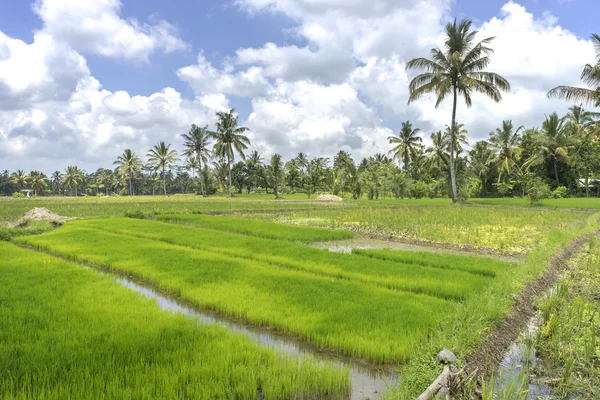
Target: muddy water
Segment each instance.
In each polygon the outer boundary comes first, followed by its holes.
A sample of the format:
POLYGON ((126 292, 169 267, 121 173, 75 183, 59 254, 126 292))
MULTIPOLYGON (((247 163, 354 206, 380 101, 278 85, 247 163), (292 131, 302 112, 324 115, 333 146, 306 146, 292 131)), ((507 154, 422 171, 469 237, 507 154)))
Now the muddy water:
MULTIPOLYGON (((333 252, 352 253, 352 249, 377 250, 385 249, 394 250, 402 250, 422 252, 442 253, 464 255, 473 255, 473 252, 466 251, 462 251, 458 249, 450 249, 441 247, 422 245, 382 239, 376 239, 362 236, 358 236, 353 239, 340 240, 325 242, 314 242, 309 244, 310 246, 322 249, 326 249, 333 252)), ((519 260, 519 257, 508 256, 492 254, 476 254, 481 256, 510 262, 519 260)))
POLYGON ((389 369, 383 369, 361 361, 323 351, 310 344, 290 338, 289 336, 250 326, 207 311, 202 311, 183 301, 168 296, 149 287, 122 277, 117 277, 116 281, 122 285, 136 292, 145 297, 155 299, 161 309, 176 313, 180 313, 195 319, 204 324, 217 324, 223 326, 236 333, 245 334, 260 346, 269 347, 287 354, 301 358, 307 356, 311 356, 316 359, 325 362, 330 362, 342 368, 347 366, 350 370, 352 384, 350 400, 366 399, 376 399, 389 387, 398 381, 398 375, 389 369))
POLYGON ((534 400, 542 398, 549 400, 558 399, 552 396, 552 391, 547 385, 530 380, 531 371, 540 366, 540 360, 537 358, 536 349, 527 345, 527 341, 535 335, 539 331, 540 322, 538 317, 534 317, 527 323, 527 328, 522 334, 517 341, 513 342, 505 354, 500 364, 498 372, 496 376, 495 391, 498 392, 505 388, 518 386, 523 379, 529 381, 524 384, 523 389, 527 391, 526 400, 534 400))

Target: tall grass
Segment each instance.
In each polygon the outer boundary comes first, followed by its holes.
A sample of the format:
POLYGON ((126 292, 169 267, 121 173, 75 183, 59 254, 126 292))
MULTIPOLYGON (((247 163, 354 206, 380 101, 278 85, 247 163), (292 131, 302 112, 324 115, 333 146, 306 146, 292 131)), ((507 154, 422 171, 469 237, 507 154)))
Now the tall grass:
POLYGON ((353 233, 341 231, 334 231, 320 228, 300 227, 292 227, 280 224, 220 216, 211 216, 191 214, 166 214, 153 216, 152 218, 160 221, 181 223, 208 229, 212 229, 265 238, 281 240, 306 242, 325 241, 347 239, 354 237, 353 233))
POLYGON ((300 361, 265 348, 260 348, 242 335, 234 334, 219 326, 200 325, 186 317, 161 311, 153 301, 139 296, 106 277, 77 265, 40 253, 0 242, 1 263, 0 272, 0 398, 66 399, 103 398, 136 399, 174 399, 178 398, 229 399, 256 399, 258 391, 266 398, 321 398, 327 395, 346 394, 349 390, 349 371, 335 369, 329 365, 321 365, 309 357, 300 361))
MULTIPOLYGON (((314 274, 339 279, 375 284, 387 288, 429 294, 437 297, 460 300, 477 293, 490 282, 488 278, 471 274, 459 270, 432 268, 426 261, 408 263, 392 262, 349 254, 333 253, 296 244, 198 228, 193 228, 158 222, 121 219, 99 220, 76 221, 70 226, 88 227, 123 234, 151 239, 198 249, 212 251, 233 257, 253 260, 280 267, 304 271, 314 274)), ((486 264, 489 259, 470 256, 455 256, 453 261, 470 265, 478 263, 486 264)), ((428 255, 416 254, 411 261, 417 261, 428 255)), ((496 262, 492 267, 502 264, 506 268, 511 268, 512 264, 496 262)))
POLYGON ((292 211, 284 214, 243 214, 244 217, 266 221, 336 229, 424 242, 451 244, 456 246, 481 248, 506 252, 523 253, 546 242, 549 232, 555 229, 577 229, 583 227, 587 218, 587 214, 544 209, 529 209, 498 207, 470 206, 424 207, 402 207, 393 209, 380 207, 337 209, 320 209, 292 211))
POLYGON ((546 270, 552 257, 572 239, 594 231, 599 228, 600 213, 590 215, 584 228, 559 229, 550 232, 544 245, 530 251, 522 264, 517 268, 498 273, 490 285, 477 295, 457 304, 440 323, 438 327, 427 340, 420 344, 416 352, 420 355, 412 359, 402 370, 402 381, 399 387, 389 392, 385 398, 415 398, 436 378, 440 371, 440 366, 435 360, 435 355, 443 348, 451 349, 461 360, 476 346, 481 343, 484 333, 492 329, 498 320, 508 315, 513 306, 512 296, 519 292, 526 283, 536 278, 546 270))
POLYGON ((15 240, 80 261, 85 261, 139 277, 197 304, 258 325, 268 326, 294 334, 307 341, 339 351, 350 356, 360 356, 377 363, 405 362, 412 354, 415 348, 439 322, 453 305, 447 301, 434 297, 398 291, 392 291, 359 282, 339 280, 272 266, 258 261, 231 257, 214 251, 197 250, 153 240, 79 227, 75 224, 66 224, 63 228, 46 234, 19 238, 15 240))

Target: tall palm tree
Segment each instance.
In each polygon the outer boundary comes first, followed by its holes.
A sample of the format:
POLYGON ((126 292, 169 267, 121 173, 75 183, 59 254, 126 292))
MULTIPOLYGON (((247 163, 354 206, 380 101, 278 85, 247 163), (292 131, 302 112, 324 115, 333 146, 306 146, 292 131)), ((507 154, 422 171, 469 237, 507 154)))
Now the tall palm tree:
POLYGON ((389 136, 388 141, 393 147, 389 152, 389 154, 393 154, 393 158, 398 159, 402 159, 405 172, 408 173, 409 167, 409 163, 411 162, 417 148, 421 146, 422 138, 418 136, 419 128, 412 129, 412 124, 408 121, 402 122, 402 126, 398 136, 389 136))
POLYGON ((273 188, 275 197, 277 199, 279 199, 279 191, 278 189, 281 184, 283 180, 284 172, 283 163, 280 154, 274 154, 271 158, 270 163, 267 167, 267 175, 269 183, 273 188))
MULTIPOLYGON (((188 134, 184 134, 182 135, 185 140, 184 145, 186 149, 183 154, 186 156, 194 156, 198 165, 198 170, 201 171, 203 163, 206 164, 211 155, 211 151, 209 147, 209 144, 211 136, 207 126, 200 128, 193 123, 188 134)), ((203 179, 200 179, 202 197, 205 196, 205 192, 203 179)))
POLYGON ((156 170, 161 170, 161 177, 163 181, 163 185, 164 195, 167 196, 166 187, 166 177, 165 170, 171 165, 178 161, 178 155, 176 151, 169 148, 172 145, 166 145, 164 141, 160 141, 158 144, 153 146, 153 148, 148 151, 147 155, 148 159, 148 163, 156 170))
POLYGON ((41 190, 46 188, 48 187, 47 180, 46 176, 41 172, 39 171, 31 171, 29 175, 29 183, 34 191, 36 196, 40 193, 41 190))
POLYGON ((301 152, 296 156, 296 160, 298 164, 298 166, 304 171, 302 172, 307 172, 307 169, 309 165, 309 161, 308 156, 306 153, 301 152))
POLYGON ((107 195, 108 197, 110 188, 113 186, 114 178, 113 174, 111 170, 106 169, 102 171, 98 177, 99 182, 104 186, 106 197, 107 195))
POLYGON ((458 155, 463 152, 463 146, 469 146, 468 137, 468 131, 462 123, 455 123, 454 133, 452 136, 450 127, 446 125, 446 131, 445 129, 443 139, 449 154, 450 152, 450 147, 453 142, 454 155, 458 155))
POLYGON ((235 157, 234 151, 238 153, 243 160, 245 157, 244 152, 250 144, 249 138, 242 134, 249 130, 247 127, 242 127, 238 126, 238 117, 235 113, 234 108, 227 112, 217 112, 218 119, 216 132, 211 133, 215 140, 214 149, 215 154, 219 156, 227 159, 229 182, 229 193, 232 198, 233 196, 231 170, 231 164, 235 157))
POLYGON ((447 145, 445 142, 445 138, 441 131, 432 132, 431 136, 432 145, 426 149, 425 153, 428 159, 427 166, 434 172, 439 174, 443 168, 448 166, 449 164, 447 149, 447 145))
POLYGON ((548 116, 542 125, 541 133, 538 137, 538 143, 537 150, 527 162, 527 166, 543 164, 546 161, 550 161, 552 164, 556 182, 560 185, 558 170, 558 162, 562 160, 568 163, 569 159, 569 151, 573 146, 573 139, 566 134, 565 123, 565 118, 559 118, 555 112, 548 116))
POLYGON ((600 106, 600 35, 594 33, 591 38, 595 51, 596 64, 592 65, 588 64, 584 66, 580 78, 584 84, 589 88, 574 87, 570 86, 558 86, 549 91, 547 95, 550 98, 556 98, 563 99, 570 102, 588 105, 595 107, 600 106))
POLYGON ((200 169, 200 164, 195 156, 188 156, 185 160, 185 162, 183 168, 188 171, 192 170, 192 179, 195 179, 195 172, 200 169))
POLYGON ((63 177, 62 173, 59 171, 54 171, 51 178, 51 181, 54 188, 55 193, 59 193, 60 189, 61 182, 63 177))
POLYGON ((20 188, 18 189, 23 189, 28 183, 28 175, 26 175, 25 171, 20 169, 15 172, 11 174, 10 182, 13 184, 18 185, 16 186, 20 188))
POLYGON ((76 166, 68 166, 65 171, 65 174, 63 175, 63 179, 62 183, 73 188, 73 195, 76 196, 77 194, 77 189, 78 185, 82 183, 84 179, 82 171, 76 166))
POLYGON ((569 134, 576 136, 586 136, 591 133, 591 128, 597 121, 600 117, 600 113, 588 111, 580 106, 571 106, 565 117, 566 124, 566 128, 569 134))
POLYGON ((478 141, 469 152, 471 169, 480 181, 481 189, 481 194, 485 197, 486 183, 494 161, 494 150, 491 148, 489 143, 485 141, 478 141))
POLYGON ((497 128, 495 132, 490 132, 490 138, 487 142, 495 153, 494 163, 497 167, 499 172, 498 183, 500 183, 504 172, 509 175, 514 167, 515 167, 517 159, 522 150, 520 146, 520 131, 525 127, 519 126, 515 131, 512 121, 504 120, 501 128, 497 128))
POLYGON ((133 184, 133 180, 142 168, 142 162, 140 158, 130 149, 125 149, 123 154, 117 157, 117 159, 112 165, 116 165, 121 175, 127 178, 129 186, 129 195, 132 196, 134 195, 133 184))
MULTIPOLYGON (((468 108, 472 105, 472 95, 477 92, 484 94, 496 102, 502 101, 501 91, 510 91, 510 83, 498 74, 484 71, 490 62, 490 54, 494 52, 488 45, 494 38, 487 38, 475 44, 475 39, 478 31, 471 29, 472 22, 468 20, 459 23, 455 22, 446 24, 446 39, 443 50, 434 48, 430 53, 431 59, 417 58, 410 61, 406 64, 406 69, 425 69, 426 72, 415 77, 409 85, 410 95, 408 100, 409 104, 428 93, 435 93, 437 98, 435 106, 437 107, 447 96, 452 95, 453 101, 451 127, 455 127, 457 104, 459 95, 464 99, 468 108)), ((453 202, 458 200, 458 194, 456 184, 454 152, 454 135, 450 137, 450 172, 453 202)))

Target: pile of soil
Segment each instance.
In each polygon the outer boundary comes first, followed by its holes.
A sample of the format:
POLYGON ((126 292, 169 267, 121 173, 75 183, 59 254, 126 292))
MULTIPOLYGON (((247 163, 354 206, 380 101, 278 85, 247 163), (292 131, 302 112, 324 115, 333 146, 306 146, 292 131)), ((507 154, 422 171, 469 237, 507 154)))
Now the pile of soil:
POLYGON ((54 221, 59 223, 63 223, 73 218, 58 215, 45 208, 34 208, 24 214, 20 221, 25 220, 47 220, 54 221))
POLYGON ((328 195, 322 194, 324 195, 320 195, 314 200, 318 201, 327 202, 340 202, 344 200, 341 197, 333 195, 328 195))

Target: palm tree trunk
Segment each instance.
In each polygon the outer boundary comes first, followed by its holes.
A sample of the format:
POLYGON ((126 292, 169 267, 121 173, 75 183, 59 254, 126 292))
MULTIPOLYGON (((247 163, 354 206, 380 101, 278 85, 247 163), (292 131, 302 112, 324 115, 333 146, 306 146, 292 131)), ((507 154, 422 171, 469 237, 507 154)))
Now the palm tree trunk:
POLYGON ((133 191, 131 175, 130 175, 128 180, 129 182, 129 195, 132 196, 133 196, 133 191))
POLYGON ((454 141, 456 120, 457 98, 457 89, 456 84, 454 84, 453 97, 453 105, 451 126, 450 133, 450 174, 452 194, 452 198, 453 202, 458 202, 458 197, 456 183, 455 171, 454 148, 454 141))
POLYGON ((230 197, 233 197, 232 186, 232 178, 231 163, 231 159, 229 153, 228 156, 228 163, 229 181, 229 191, 230 197))
POLYGON ((199 176, 201 187, 201 192, 203 197, 207 197, 205 196, 204 185, 204 181, 202 171, 202 161, 200 157, 198 155, 199 169, 199 176))
POLYGON ((557 160, 555 156, 553 159, 554 168, 555 178, 557 182, 557 184, 560 184, 558 175, 557 166, 557 160))
POLYGON ((405 172, 408 176, 409 165, 408 154, 405 154, 404 159, 404 166, 405 172))
POLYGON ((589 197, 589 171, 586 171, 585 185, 586 197, 589 197))
POLYGON ((163 166, 162 171, 163 183, 164 195, 165 196, 167 196, 166 189, 166 180, 165 169, 163 166))

